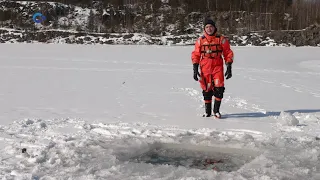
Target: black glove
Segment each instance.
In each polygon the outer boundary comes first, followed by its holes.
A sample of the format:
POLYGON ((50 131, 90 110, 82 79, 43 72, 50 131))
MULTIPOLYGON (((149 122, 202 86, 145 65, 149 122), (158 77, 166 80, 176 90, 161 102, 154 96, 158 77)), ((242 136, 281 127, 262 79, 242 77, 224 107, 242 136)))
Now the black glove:
POLYGON ((199 69, 198 71, 199 65, 200 64, 193 64, 193 69, 194 73, 193 77, 195 81, 198 81, 199 80, 198 75, 200 78, 199 69))
POLYGON ((228 79, 232 77, 232 71, 231 64, 227 64, 227 69, 225 73, 226 80, 227 79, 228 79))

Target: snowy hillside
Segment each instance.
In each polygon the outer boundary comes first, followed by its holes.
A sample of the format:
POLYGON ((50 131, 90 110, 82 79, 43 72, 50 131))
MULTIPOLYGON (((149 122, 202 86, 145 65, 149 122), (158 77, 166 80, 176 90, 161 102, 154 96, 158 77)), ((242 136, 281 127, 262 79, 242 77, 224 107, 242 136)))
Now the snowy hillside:
MULTIPOLYGON (((67 4, 43 1, 16 1, 2 0, 0 3, 0 43, 14 43, 18 42, 29 43, 35 42, 52 43, 83 44, 138 44, 167 45, 191 45, 201 35, 203 27, 203 21, 205 17, 209 16, 215 20, 218 28, 218 33, 228 36, 232 45, 239 46, 320 46, 320 24, 313 21, 305 26, 295 29, 274 29, 277 27, 288 26, 294 22, 279 18, 274 13, 271 21, 270 17, 265 13, 255 14, 258 12, 236 11, 229 11, 224 10, 218 11, 203 12, 198 10, 192 11, 192 7, 185 4, 173 5, 171 1, 153 1, 149 3, 141 1, 94 1, 88 4, 83 2, 79 2, 74 4, 67 4), (38 12, 42 13, 46 18, 44 22, 37 24, 32 20, 33 15, 38 12), (260 23, 270 21, 270 23, 260 23), (273 24, 274 27, 269 27, 273 24)), ((291 14, 286 13, 287 18, 292 19, 291 14)))
POLYGON ((320 52, 318 48, 250 47, 233 47, 236 59, 233 68, 233 77, 226 81, 226 92, 221 109, 224 119, 201 118, 204 111, 201 91, 198 82, 193 81, 190 54, 193 47, 135 46, 99 46, 40 44, 0 44, 0 84, 0 148, 0 179, 7 179, 147 179, 222 179, 260 179, 320 180, 320 83, 320 52))

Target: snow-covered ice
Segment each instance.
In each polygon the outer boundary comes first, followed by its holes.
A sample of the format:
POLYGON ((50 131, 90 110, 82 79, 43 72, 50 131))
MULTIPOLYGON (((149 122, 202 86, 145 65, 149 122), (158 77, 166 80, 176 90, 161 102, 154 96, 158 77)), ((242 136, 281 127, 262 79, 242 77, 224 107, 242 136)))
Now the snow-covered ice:
POLYGON ((0 179, 7 179, 149 179, 253 179, 257 180, 282 179, 320 179, 320 52, 319 48, 305 47, 233 47, 235 54, 232 79, 226 81, 226 91, 221 110, 225 118, 219 120, 201 117, 204 111, 200 86, 193 80, 190 56, 193 47, 137 46, 128 46, 45 44, 0 44, 0 148, 0 179), (204 169, 188 166, 189 157, 202 157, 211 153, 228 157, 231 162, 239 166, 228 171, 221 169, 204 169), (167 153, 168 159, 180 156, 180 165, 148 163, 151 158, 143 156, 151 152, 167 153), (26 153, 22 153, 22 148, 26 148, 26 153))

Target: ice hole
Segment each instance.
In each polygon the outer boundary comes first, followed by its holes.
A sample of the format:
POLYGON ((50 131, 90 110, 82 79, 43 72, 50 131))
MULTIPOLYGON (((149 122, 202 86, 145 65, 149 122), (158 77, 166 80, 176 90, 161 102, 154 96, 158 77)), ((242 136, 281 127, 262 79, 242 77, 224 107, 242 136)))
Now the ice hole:
POLYGON ((141 154, 131 157, 129 161, 139 163, 150 163, 154 165, 162 165, 183 166, 188 168, 192 168, 204 170, 208 170, 225 171, 229 172, 238 170, 241 166, 249 162, 259 155, 259 152, 251 150, 232 148, 223 147, 203 146, 192 145, 178 144, 159 144, 150 150, 141 154))

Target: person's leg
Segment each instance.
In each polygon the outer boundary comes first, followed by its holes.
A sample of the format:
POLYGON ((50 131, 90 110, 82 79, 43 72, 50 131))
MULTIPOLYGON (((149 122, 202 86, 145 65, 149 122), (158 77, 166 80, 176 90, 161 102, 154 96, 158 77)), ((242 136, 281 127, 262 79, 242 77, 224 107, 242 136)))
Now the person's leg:
POLYGON ((201 77, 200 84, 203 91, 202 91, 204 99, 205 107, 205 115, 206 117, 210 117, 212 113, 212 102, 213 90, 212 75, 201 75, 201 77))
POLYGON ((213 78, 214 86, 213 96, 215 97, 213 112, 215 116, 219 118, 221 117, 220 110, 221 103, 225 89, 224 84, 224 80, 223 67, 217 67, 213 78))
POLYGON ((213 92, 212 90, 208 91, 204 91, 203 89, 203 94, 205 105, 205 115, 206 117, 210 117, 212 113, 211 114, 212 110, 212 100, 213 92))

